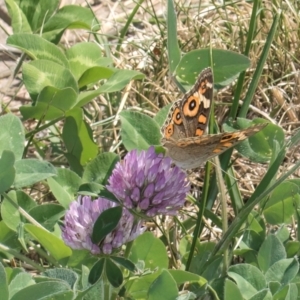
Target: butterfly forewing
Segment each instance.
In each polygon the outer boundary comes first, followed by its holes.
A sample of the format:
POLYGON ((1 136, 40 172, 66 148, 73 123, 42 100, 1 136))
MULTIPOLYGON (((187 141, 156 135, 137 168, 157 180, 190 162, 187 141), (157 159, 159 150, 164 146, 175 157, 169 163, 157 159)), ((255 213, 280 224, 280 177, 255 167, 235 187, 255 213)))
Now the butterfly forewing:
POLYGON ((179 100, 174 102, 169 111, 166 120, 164 124, 161 128, 161 132, 163 136, 164 137, 168 139, 172 138, 174 139, 178 139, 186 137, 183 122, 181 115, 181 100, 179 100))
POLYGON ((212 102, 213 90, 213 76, 210 68, 205 68, 200 74, 195 84, 191 90, 185 94, 182 99, 174 102, 170 109, 165 122, 161 129, 162 135, 167 139, 175 139, 175 140, 192 136, 201 136, 205 131, 208 123, 210 110, 212 102))
POLYGON ((195 136, 201 136, 205 133, 209 120, 210 111, 212 103, 213 95, 213 76, 211 68, 205 68, 200 74, 195 84, 191 90, 187 93, 186 93, 181 101, 182 118, 186 134, 186 137, 195 136))

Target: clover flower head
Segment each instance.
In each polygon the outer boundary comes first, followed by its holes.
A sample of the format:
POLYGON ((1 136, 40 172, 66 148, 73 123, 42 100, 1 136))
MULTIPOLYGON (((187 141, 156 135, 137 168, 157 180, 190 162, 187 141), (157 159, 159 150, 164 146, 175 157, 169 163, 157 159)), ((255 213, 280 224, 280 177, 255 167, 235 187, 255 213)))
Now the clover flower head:
POLYGON ((111 232, 101 241, 100 245, 94 244, 91 237, 92 237, 93 227, 97 219, 102 212, 110 208, 117 206, 117 204, 104 198, 100 198, 92 200, 90 196, 79 196, 77 200, 71 203, 69 209, 65 214, 64 225, 62 228, 62 237, 67 245, 74 249, 86 249, 95 254, 101 254, 99 253, 110 254, 115 249, 132 240, 145 231, 145 228, 141 226, 141 222, 135 222, 134 217, 126 208, 123 207, 122 216, 116 228, 111 232))
POLYGON ((108 181, 107 189, 112 193, 129 209, 135 209, 139 212, 145 213, 149 218, 159 214, 176 215, 177 211, 184 205, 186 195, 190 189, 190 186, 186 179, 186 173, 176 166, 173 167, 171 159, 155 152, 154 147, 150 147, 147 151, 140 151, 134 150, 129 152, 124 158, 123 162, 118 162, 108 181))

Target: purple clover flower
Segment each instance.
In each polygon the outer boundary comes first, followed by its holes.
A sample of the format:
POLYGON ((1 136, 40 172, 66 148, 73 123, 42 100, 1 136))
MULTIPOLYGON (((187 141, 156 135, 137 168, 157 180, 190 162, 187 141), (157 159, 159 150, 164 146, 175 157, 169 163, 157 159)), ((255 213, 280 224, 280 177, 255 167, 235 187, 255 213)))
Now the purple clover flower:
POLYGON ((146 228, 141 226, 141 222, 135 222, 134 217, 126 208, 123 208, 122 216, 116 228, 112 232, 107 235, 100 245, 94 244, 91 239, 94 223, 102 212, 110 208, 117 206, 117 204, 106 199, 100 198, 93 200, 88 196, 79 196, 77 200, 71 203, 69 209, 65 214, 64 225, 62 228, 62 237, 67 245, 74 249, 86 249, 95 254, 103 253, 105 254, 109 254, 116 248, 118 248, 124 244, 135 239, 136 237, 144 232, 146 228))
POLYGON ((109 179, 107 189, 112 193, 129 209, 135 209, 139 212, 145 213, 149 218, 159 214, 176 215, 177 211, 184 205, 186 195, 190 189, 189 183, 186 179, 186 173, 176 166, 172 167, 172 163, 171 159, 160 154, 156 154, 154 147, 150 147, 147 151, 143 151, 137 152, 137 150, 130 151, 124 158, 123 162, 118 162, 109 179))

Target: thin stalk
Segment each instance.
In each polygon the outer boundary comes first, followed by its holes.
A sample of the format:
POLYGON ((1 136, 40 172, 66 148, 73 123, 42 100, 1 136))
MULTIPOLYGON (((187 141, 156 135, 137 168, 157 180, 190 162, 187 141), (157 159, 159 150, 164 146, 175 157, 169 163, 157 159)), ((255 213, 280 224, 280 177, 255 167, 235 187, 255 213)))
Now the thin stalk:
POLYGON ((201 195, 201 198, 198 205, 199 206, 199 210, 197 216, 196 224, 195 229, 193 233, 193 238, 186 265, 186 271, 188 271, 190 267, 194 253, 197 241, 201 231, 202 225, 202 219, 205 211, 208 192, 209 182, 210 178, 210 174, 212 166, 210 162, 209 161, 206 165, 205 175, 204 184, 204 189, 201 195))
POLYGON ((214 297, 213 299, 216 300, 220 300, 220 299, 216 292, 211 286, 211 284, 210 286, 208 283, 207 288, 214 297))
MULTIPOLYGON (((259 0, 255 0, 253 3, 252 12, 250 20, 249 30, 248 32, 246 44, 244 53, 247 57, 249 54, 254 35, 256 28, 257 11, 258 11, 260 1, 259 0)), ((239 103, 239 102, 243 88, 244 79, 245 79, 246 72, 244 70, 239 76, 237 83, 236 90, 234 95, 234 99, 230 110, 229 117, 235 119, 237 114, 239 103)))
POLYGON ((28 138, 32 135, 34 135, 39 132, 53 125, 64 118, 65 117, 60 117, 55 119, 54 119, 43 125, 38 128, 36 128, 33 130, 25 134, 25 138, 28 138))
MULTIPOLYGON (((223 236, 224 236, 228 229, 227 205, 226 198, 226 191, 223 179, 220 162, 218 157, 217 156, 214 160, 214 161, 216 165, 215 171, 216 169, 216 177, 220 193, 221 205, 221 210, 222 230, 223 236)), ((229 264, 228 255, 228 249, 227 247, 224 251, 223 260, 223 276, 226 276, 229 264)))
POLYGON ((60 265, 54 257, 50 256, 41 248, 36 245, 32 242, 29 242, 29 245, 34 248, 34 249, 38 254, 41 257, 55 266, 59 268, 60 267, 61 267, 60 265))
POLYGON ((129 255, 133 244, 133 241, 131 241, 127 243, 126 246, 125 253, 124 254, 124 258, 128 258, 129 255))
MULTIPOLYGON (((210 185, 209 190, 207 202, 207 206, 206 208, 210 210, 213 206, 218 192, 218 187, 215 183, 214 185, 210 185)), ((233 149, 228 149, 227 151, 220 155, 220 162, 222 170, 224 170, 224 172, 228 169, 228 165, 230 160, 233 149)), ((216 182, 216 175, 215 172, 212 176, 211 182, 216 182)))
POLYGON ((224 251, 228 246, 232 239, 236 234, 244 222, 255 206, 258 204, 267 196, 281 183, 300 167, 300 161, 293 166, 290 170, 283 175, 276 181, 266 189, 265 187, 269 185, 270 178, 273 178, 273 174, 277 172, 278 167, 284 158, 285 152, 283 148, 272 165, 268 170, 266 174, 255 191, 250 198, 247 203, 242 209, 239 214, 234 220, 223 237, 221 239, 212 252, 210 260, 216 255, 224 251))
POLYGON ((129 16, 125 25, 122 30, 121 29, 120 36, 118 42, 118 46, 116 48, 116 56, 119 53, 122 45, 122 43, 126 34, 127 34, 128 30, 129 27, 132 22, 133 19, 139 8, 144 1, 145 0, 139 0, 135 7, 134 8, 129 16))
MULTIPOLYGON (((23 158, 25 158, 28 150, 34 137, 34 135, 31 135, 28 140, 23 152, 23 158)), ((38 122, 36 126, 35 130, 38 130, 43 120, 43 118, 41 118, 38 122)))
POLYGON ((250 104, 253 97, 259 81, 259 79, 262 73, 264 65, 267 59, 268 54, 271 47, 274 36, 275 35, 281 14, 281 10, 279 10, 277 14, 276 14, 269 33, 264 47, 262 53, 258 62, 257 67, 255 71, 247 93, 240 111, 238 115, 239 117, 244 118, 246 117, 249 107, 250 104))
MULTIPOLYGON (((258 80, 262 71, 262 67, 265 61, 272 41, 277 27, 281 11, 279 11, 274 20, 265 46, 261 57, 259 61, 258 66, 254 75, 254 78, 251 83, 248 92, 243 106, 239 115, 241 117, 245 117, 256 88, 258 80)), ((215 185, 211 185, 209 190, 207 202, 208 206, 207 207, 208 209, 212 207, 218 192, 218 187, 215 185)), ((232 153, 233 149, 228 149, 225 153, 221 154, 220 158, 221 165, 223 170, 226 170, 232 153)))
POLYGON ((18 210, 20 214, 32 224, 47 231, 44 227, 33 218, 21 207, 10 198, 6 193, 2 193, 1 195, 14 207, 18 210))
POLYGON ((225 174, 225 178, 227 189, 228 192, 231 200, 232 206, 234 210, 235 215, 238 215, 238 212, 242 209, 243 205, 244 207, 242 197, 240 191, 238 187, 237 181, 232 167, 229 167, 227 171, 227 174, 225 174))
MULTIPOLYGON (((207 201, 210 184, 210 176, 212 165, 210 162, 207 162, 206 165, 204 184, 202 194, 198 204, 199 208, 195 229, 193 233, 193 239, 186 265, 186 271, 188 271, 190 267, 194 253, 197 241, 203 228, 202 221, 203 216, 207 205, 207 201)), ((214 116, 211 112, 209 126, 209 132, 213 132, 214 122, 214 116)), ((212 106, 211 111, 214 112, 214 104, 212 104, 212 106)))
POLYGON ((28 258, 28 257, 21 254, 19 252, 12 249, 0 243, 0 251, 6 253, 8 253, 17 258, 21 261, 25 262, 30 265, 37 270, 38 270, 41 272, 45 271, 45 269, 38 264, 37 264, 28 258))

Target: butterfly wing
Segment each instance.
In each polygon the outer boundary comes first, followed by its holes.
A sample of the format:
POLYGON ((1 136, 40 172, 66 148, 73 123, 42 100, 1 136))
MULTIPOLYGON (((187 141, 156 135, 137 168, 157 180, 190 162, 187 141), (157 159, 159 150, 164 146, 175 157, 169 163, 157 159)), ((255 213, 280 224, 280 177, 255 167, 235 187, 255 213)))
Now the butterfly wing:
POLYGON ((185 130, 183 123, 183 121, 181 115, 181 100, 178 100, 173 103, 169 111, 166 119, 164 124, 161 128, 161 132, 163 137, 167 139, 174 138, 172 139, 178 140, 178 139, 186 137, 185 130))
POLYGON ((181 110, 183 123, 186 133, 186 137, 202 136, 204 134, 208 124, 211 107, 213 98, 213 74, 211 68, 205 68, 200 74, 195 84, 191 90, 187 93, 186 93, 181 101, 181 110))
POLYGON ((200 74, 194 86, 190 91, 186 93, 182 99, 174 102, 170 109, 165 122, 161 129, 161 133, 165 139, 172 139, 176 140, 196 136, 200 136, 204 133, 208 123, 213 93, 213 77, 211 68, 205 68, 200 74))
POLYGON ((232 132, 228 132, 219 134, 211 135, 206 135, 198 137, 186 138, 181 139, 177 141, 163 139, 162 144, 167 150, 167 155, 171 157, 175 164, 184 169, 192 169, 201 166, 205 162, 210 159, 216 156, 233 147, 242 141, 258 132, 264 128, 268 124, 261 124, 254 126, 248 128, 248 129, 232 132))

